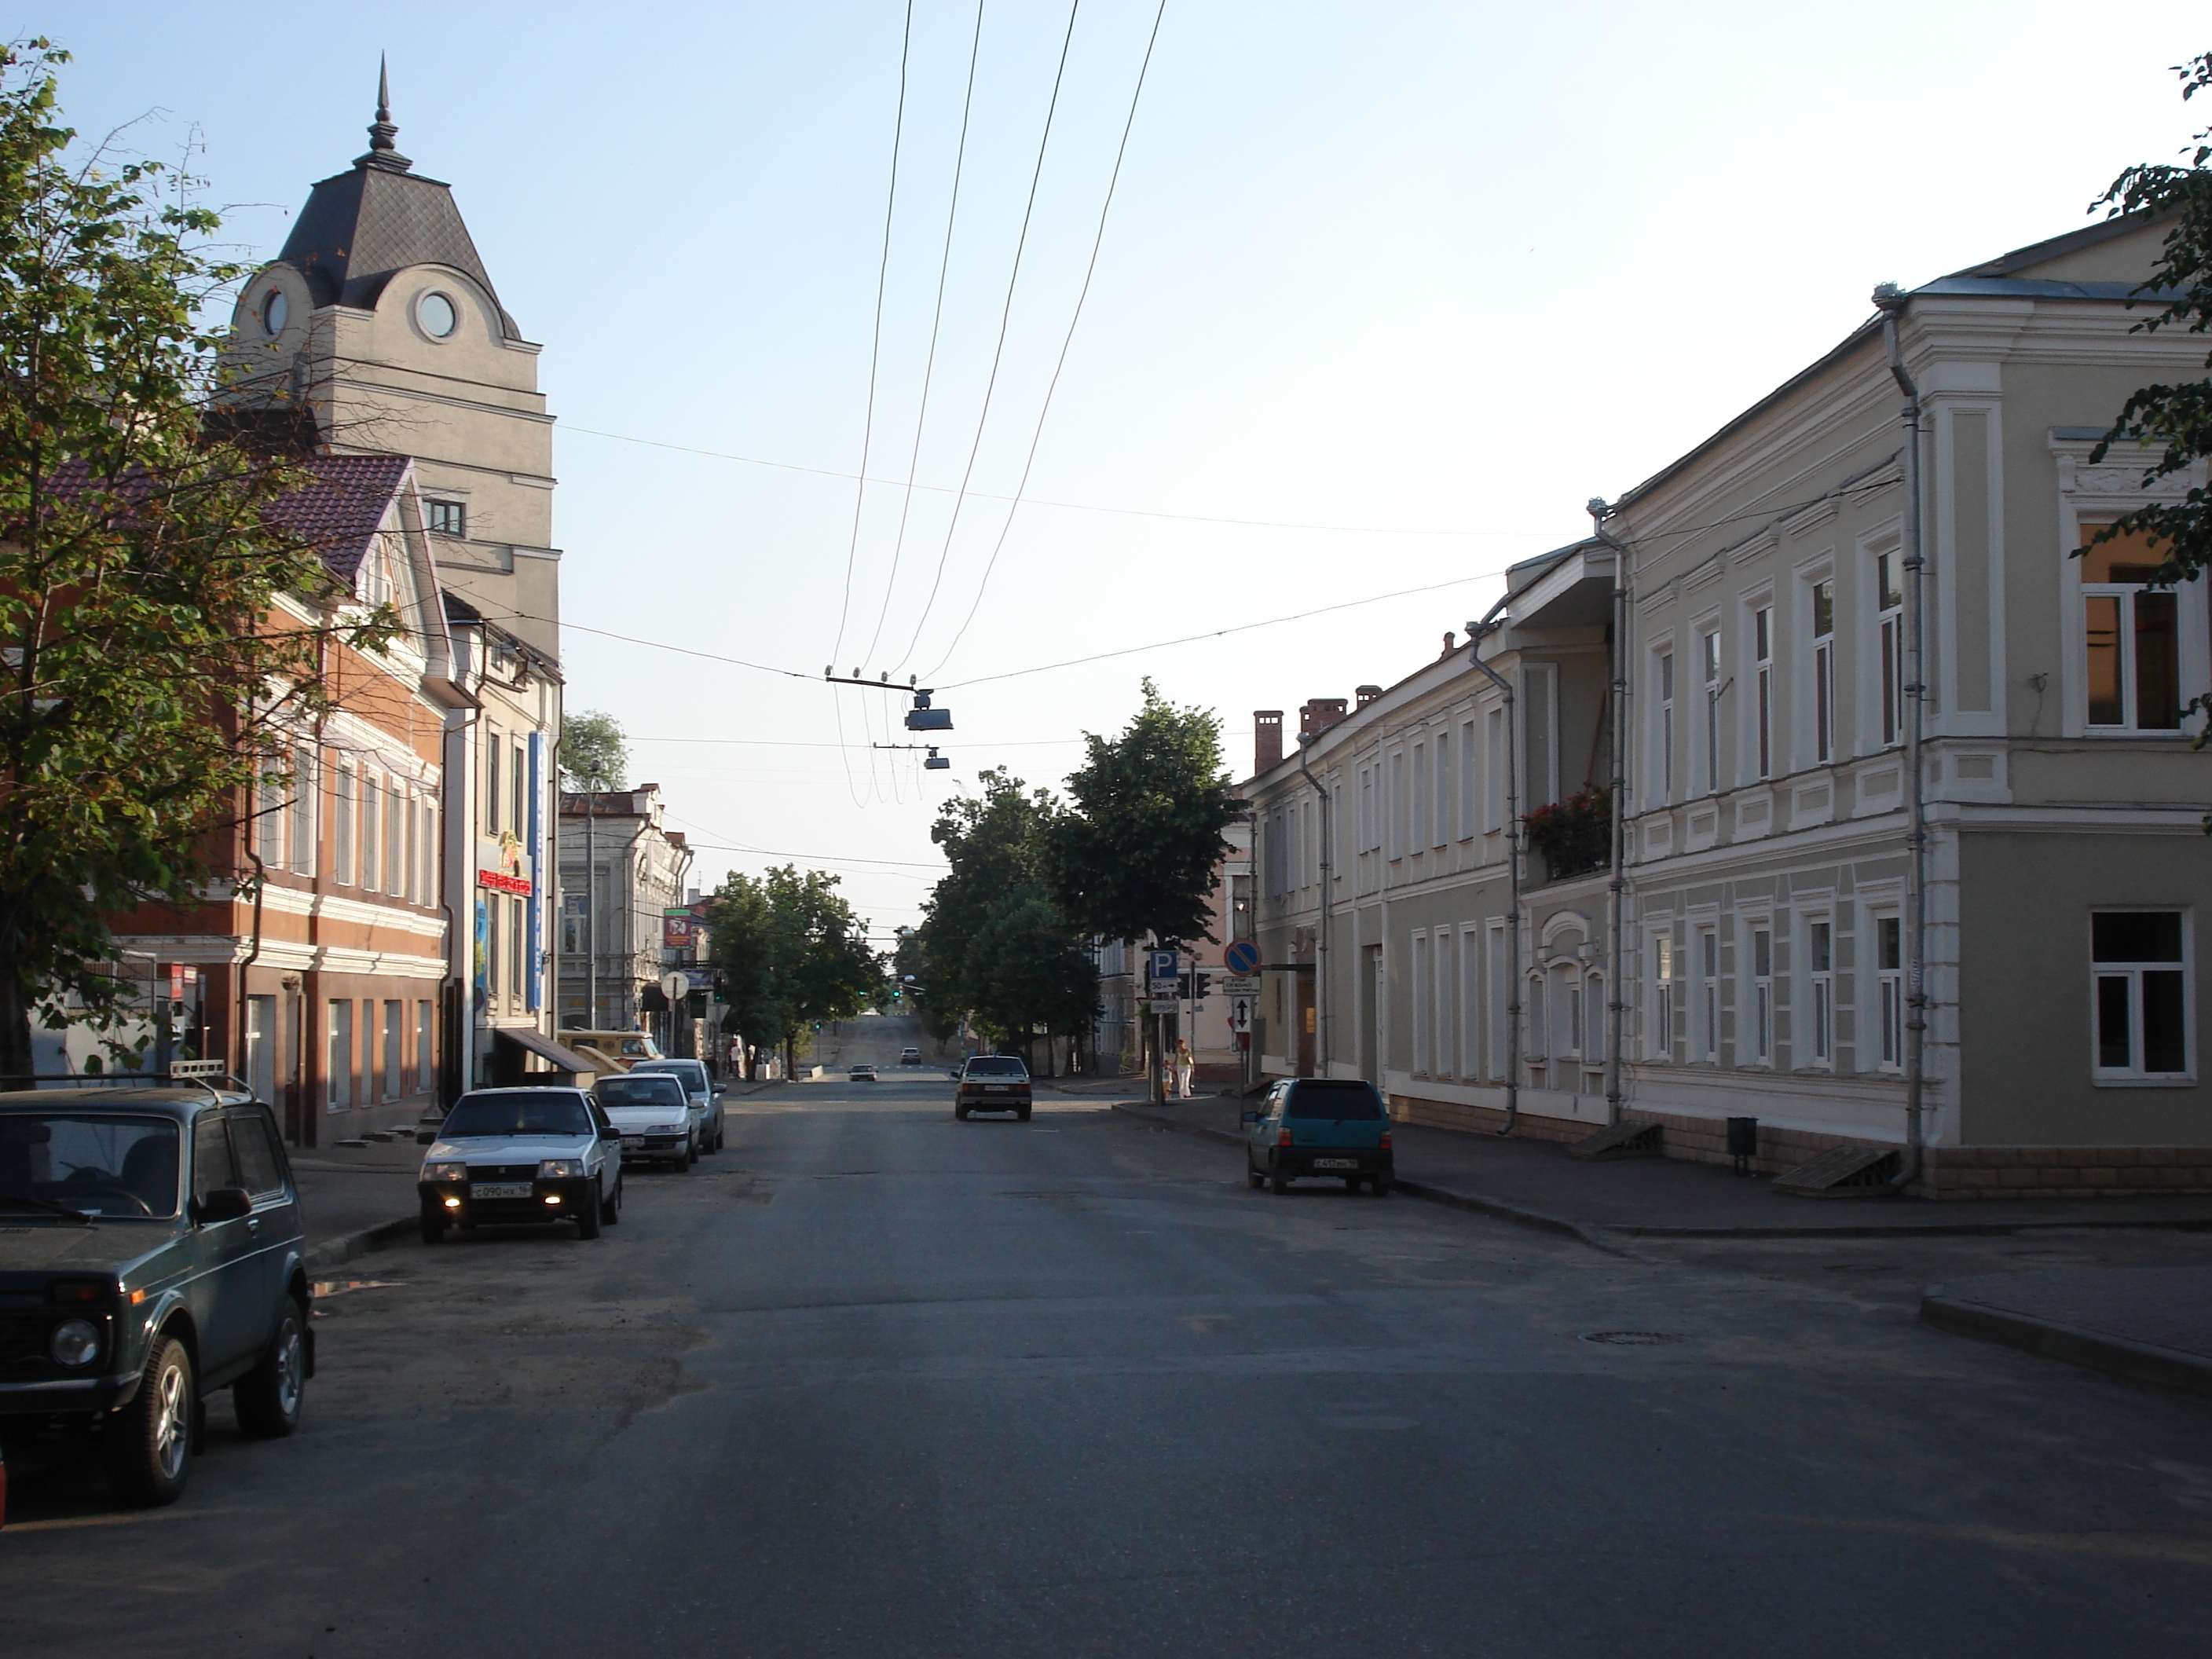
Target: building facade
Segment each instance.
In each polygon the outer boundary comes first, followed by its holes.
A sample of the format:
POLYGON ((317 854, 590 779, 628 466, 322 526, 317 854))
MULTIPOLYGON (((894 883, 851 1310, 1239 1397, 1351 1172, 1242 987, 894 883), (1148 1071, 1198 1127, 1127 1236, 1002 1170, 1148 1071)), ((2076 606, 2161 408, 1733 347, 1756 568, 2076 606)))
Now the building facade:
POLYGON ((2150 586, 2155 553, 2122 543, 2081 550, 2102 525, 2160 495, 2138 453, 2089 459, 2111 416, 2138 386, 2201 371, 2201 343, 2136 332, 2127 295, 2149 274, 2160 228, 2123 221, 2036 246, 1887 300, 1882 316, 1600 516, 1591 538, 1520 566, 1476 639, 1358 702, 1309 704, 1299 760, 1264 764, 1247 792, 1260 816, 1266 1068, 1370 1077, 1407 1120, 1575 1139, 1626 1122, 1676 1157, 1727 1157, 1727 1119, 1756 1119, 1754 1167, 1781 1175, 1838 1149, 1844 1180, 1944 1195, 2212 1188, 2212 1104, 2197 1069, 2206 999, 2193 959, 2212 884, 2200 823, 2212 800, 2212 766, 2181 706, 2212 677, 2204 592, 2150 586))
POLYGON ((562 793, 559 824, 562 906, 559 945, 560 1024, 566 1030, 640 1030, 673 1042, 681 1013, 670 1009, 659 985, 664 973, 696 963, 697 947, 685 882, 693 855, 683 833, 665 829, 659 787, 650 782, 629 790, 562 793))

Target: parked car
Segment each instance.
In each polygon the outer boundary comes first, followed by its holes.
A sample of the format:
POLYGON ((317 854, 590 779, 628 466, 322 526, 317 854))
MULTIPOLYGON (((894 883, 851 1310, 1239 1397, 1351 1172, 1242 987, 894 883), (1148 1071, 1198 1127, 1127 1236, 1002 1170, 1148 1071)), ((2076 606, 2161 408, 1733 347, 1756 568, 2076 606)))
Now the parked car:
POLYGON ((1249 1185, 1281 1194, 1291 1179, 1312 1176, 1337 1176, 1353 1192, 1365 1181, 1377 1197, 1388 1195, 1394 1170, 1389 1115, 1376 1089, 1364 1080, 1304 1079, 1285 1080, 1271 1088, 1261 1108, 1241 1114, 1247 1139, 1249 1185))
POLYGON ((965 1121, 974 1110, 1012 1110, 1023 1122, 1030 1120, 1033 1103, 1031 1084, 1024 1062, 1017 1055, 976 1056, 967 1060, 957 1076, 955 1116, 965 1121))
POLYGON ((609 1119, 621 1132, 621 1156, 623 1164, 647 1160, 668 1164, 681 1173, 696 1163, 701 1149, 698 1115, 679 1078, 665 1074, 646 1075, 635 1069, 628 1074, 599 1078, 592 1092, 609 1119))
POLYGON ((714 1083, 703 1060, 686 1057, 641 1060, 631 1066, 629 1074, 667 1074, 681 1079, 697 1121, 700 1152, 710 1154, 720 1151, 725 1142, 724 1115, 721 1102, 723 1088, 714 1083))
POLYGON ((878 1080, 876 1068, 872 1065, 862 1064, 851 1066, 848 1079, 854 1082, 865 1082, 872 1083, 878 1080))
POLYGON ((187 1483, 203 1395, 229 1386, 240 1429, 252 1437, 283 1437, 296 1429, 314 1361, 298 1200, 270 1110, 235 1088, 162 1085, 0 1092, 0 1433, 91 1430, 119 1498, 148 1505, 173 1502, 187 1483))
POLYGON ((619 1074, 641 1060, 664 1058, 652 1038, 636 1031, 568 1030, 556 1033, 557 1042, 592 1063, 598 1075, 619 1074))
POLYGON ((919 1066, 921 1062, 921 1049, 917 1047, 908 1047, 902 1049, 899 1060, 899 1066, 919 1066))
POLYGON ((422 1240, 429 1245, 441 1242, 447 1226, 574 1220, 580 1239, 598 1238, 603 1225, 619 1222, 622 1196, 620 1132, 586 1091, 574 1087, 531 1086, 474 1091, 461 1096, 434 1135, 418 1177, 422 1240))

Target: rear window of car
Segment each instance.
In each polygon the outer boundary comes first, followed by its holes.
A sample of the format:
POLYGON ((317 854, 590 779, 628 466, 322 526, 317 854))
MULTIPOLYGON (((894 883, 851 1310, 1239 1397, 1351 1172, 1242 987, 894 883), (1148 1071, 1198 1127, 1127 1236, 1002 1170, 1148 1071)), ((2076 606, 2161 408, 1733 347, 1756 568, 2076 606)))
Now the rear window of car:
POLYGON ((488 1091, 463 1097, 447 1118, 439 1133, 443 1138, 502 1136, 536 1133, 586 1135, 595 1132, 581 1097, 576 1095, 523 1092, 488 1091))
POLYGON ((595 1085, 594 1091, 602 1106, 613 1108, 652 1105, 684 1105, 686 1094, 681 1081, 677 1077, 664 1075, 639 1075, 635 1072, 624 1076, 603 1078, 595 1085))
POLYGON ((1362 1081, 1334 1080, 1311 1080, 1299 1082, 1290 1092, 1285 1115, 1297 1119, 1365 1121, 1381 1120, 1386 1115, 1376 1091, 1370 1084, 1362 1081))
POLYGON ((977 1057, 967 1062, 966 1072, 969 1076, 1003 1077, 1025 1077, 1027 1073, 1023 1062, 1017 1057, 977 1057))
POLYGON ((630 1074, 661 1075, 680 1079, 687 1089, 702 1091, 708 1085, 703 1063, 696 1060, 646 1060, 631 1067, 630 1074))

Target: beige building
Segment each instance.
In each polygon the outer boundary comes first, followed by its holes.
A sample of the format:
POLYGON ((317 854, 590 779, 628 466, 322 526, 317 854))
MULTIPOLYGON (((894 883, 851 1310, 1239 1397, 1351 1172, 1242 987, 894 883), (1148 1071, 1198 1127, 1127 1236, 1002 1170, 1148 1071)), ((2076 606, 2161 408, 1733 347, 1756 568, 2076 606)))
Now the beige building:
POLYGON ((691 1033, 678 1030, 684 1011, 670 1009, 659 987, 662 975, 699 961, 686 882, 693 855, 684 834, 664 826, 665 807, 656 784, 647 783, 629 790, 562 793, 559 831, 563 902, 559 945, 560 1025, 566 1030, 647 1030, 672 1054, 690 1054, 691 1033))
POLYGON ((2212 803, 2212 763, 2178 710, 2212 679, 2203 588, 2151 589, 2144 550, 2121 545, 2069 557, 2101 524, 2154 497, 2140 454, 2089 455, 2130 392, 2149 381, 2202 375, 2202 342, 2183 334, 2134 334, 2126 295, 2149 274, 2160 228, 2124 222, 2088 228, 1897 295, 1835 349, 1607 508, 1590 538, 1520 566, 1477 639, 1358 702, 1309 704, 1301 766, 1267 757, 1245 793, 1259 815, 1265 1068, 1370 1077, 1407 1120, 1579 1139, 1620 1122, 1674 1157, 1727 1157, 1727 1119, 1754 1119, 1753 1166, 1781 1174, 1832 1150, 1806 1184, 1904 1182, 1930 1194, 2212 1188, 2212 1101, 2198 1073, 2206 996, 2193 963, 2212 873, 2200 820, 2212 803), (1619 799, 1621 860, 1615 880, 1610 808, 1619 799))

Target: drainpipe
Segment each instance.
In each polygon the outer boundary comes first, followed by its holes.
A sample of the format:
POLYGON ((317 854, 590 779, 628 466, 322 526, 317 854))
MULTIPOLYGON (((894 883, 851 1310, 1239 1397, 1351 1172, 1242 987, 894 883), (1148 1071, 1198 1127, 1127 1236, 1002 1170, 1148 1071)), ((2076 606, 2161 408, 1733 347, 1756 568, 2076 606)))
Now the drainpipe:
POLYGON ((1905 365, 1898 325, 1910 297, 1892 283, 1875 289, 1873 301, 1880 310, 1890 371, 1903 396, 1903 481, 1906 499, 1902 565, 1905 574, 1910 683, 1904 688, 1908 702, 1906 765, 1909 775, 1909 876, 1906 897, 1906 1140, 1902 1168, 1889 1185, 1901 1190, 1918 1177, 1923 1157, 1924 1055, 1928 999, 1926 986, 1926 905, 1928 836, 1923 750, 1925 720, 1925 602, 1920 469, 1921 409, 1919 393, 1905 365))
POLYGON ((1607 1118, 1608 1127, 1620 1123, 1625 1104, 1622 1064, 1622 1044, 1626 1011, 1623 942, 1627 893, 1626 847, 1629 636, 1631 617, 1629 550, 1603 527, 1614 509, 1601 498, 1592 498, 1587 505, 1596 539, 1613 551, 1615 571, 1610 692, 1612 723, 1610 797, 1612 823, 1607 1018, 1607 1118))
POLYGON ((1520 954, 1522 919, 1521 830, 1517 776, 1518 733, 1516 696, 1510 683, 1480 656, 1480 642, 1498 629, 1496 608, 1480 623, 1469 624, 1468 661, 1502 693, 1505 712, 1506 750, 1505 832, 1507 839, 1509 892, 1507 1045, 1505 1069, 1506 1115, 1497 1133, 1500 1137, 1511 1135, 1517 1126, 1522 989, 1520 954))
POLYGON ((1302 734, 1297 752, 1299 769, 1319 799, 1318 830, 1321 842, 1316 860, 1320 878, 1321 912, 1316 943, 1316 1002, 1319 1076, 1330 1076, 1330 1000, 1328 994, 1329 920, 1333 897, 1333 861, 1328 855, 1333 845, 1330 795, 1314 778, 1307 766, 1307 753, 1313 734, 1302 734))
POLYGON ((265 863, 252 843, 252 823, 249 817, 243 850, 255 868, 252 918, 252 940, 250 949, 237 966, 234 1019, 238 1036, 231 1054, 240 1070, 234 1073, 252 1091, 253 1080, 242 1073, 247 1063, 248 1018, 247 977, 251 967, 256 963, 262 951, 264 901, 266 875, 265 863))

